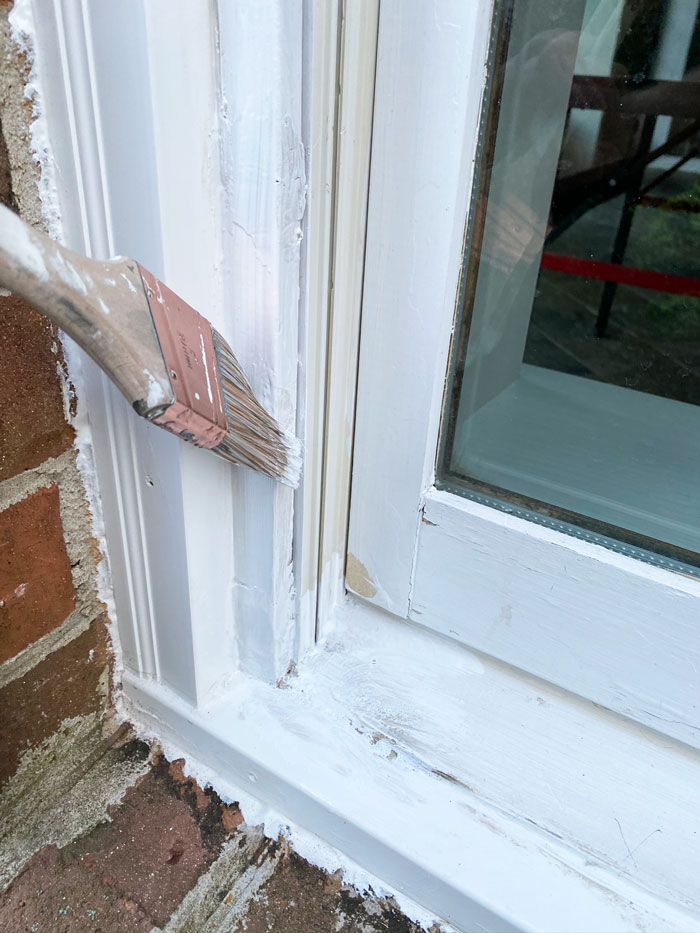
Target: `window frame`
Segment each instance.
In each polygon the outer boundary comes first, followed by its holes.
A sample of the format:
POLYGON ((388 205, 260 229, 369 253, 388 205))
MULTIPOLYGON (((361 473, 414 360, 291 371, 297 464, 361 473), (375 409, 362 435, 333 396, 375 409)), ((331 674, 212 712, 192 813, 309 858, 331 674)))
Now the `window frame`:
MULTIPOLYGON (((308 338, 299 304, 301 220, 305 201, 303 42, 304 4, 271 0, 263 6, 193 4, 174 18, 167 0, 131 0, 119 7, 55 0, 35 18, 37 55, 66 244, 92 255, 133 254, 203 312, 230 341, 260 398, 287 428, 296 432, 299 337, 308 338), (244 98, 251 106, 248 123, 232 127, 225 110, 244 98), (250 166, 244 184, 234 185, 230 166, 250 166), (182 126, 189 126, 192 140, 204 140, 202 145, 184 144, 182 126), (257 111, 267 116, 265 132, 258 132, 257 111), (245 20, 245 41, 235 32, 245 20)), ((234 468, 143 423, 79 348, 71 348, 72 372, 89 423, 103 509, 113 593, 104 593, 118 622, 121 662, 137 675, 163 684, 195 704, 202 704, 239 670, 274 683, 314 640, 315 617, 298 611, 292 576, 295 492, 250 471, 234 468)), ((297 533, 318 519, 298 493, 297 533)), ((302 441, 312 426, 301 423, 302 441)))
POLYGON ((403 18, 398 4, 385 0, 381 10, 368 222, 348 556, 347 585, 352 592, 393 613, 412 620, 696 747, 700 746, 697 671, 700 667, 700 635, 695 621, 700 607, 700 581, 602 547, 582 530, 579 538, 435 488, 435 463, 460 272, 463 231, 470 201, 473 165, 478 161, 479 124, 485 82, 491 3, 471 4, 444 30, 427 15, 403 18), (395 106, 400 93, 415 103, 411 108, 395 106), (387 366, 387 347, 398 364, 387 366))
MULTIPOLYGON (((119 162, 100 159, 100 110, 118 105, 94 84, 94 29, 119 46, 119 33, 146 51, 138 92, 165 107, 181 81, 183 93, 192 75, 171 65, 183 33, 192 74, 206 76, 218 40, 258 49, 302 65, 300 82, 283 69, 263 71, 279 107, 300 101, 310 168, 302 303, 270 300, 269 313, 281 328, 292 314, 300 329, 301 432, 308 446, 304 482, 296 497, 295 598, 290 590, 291 515, 270 487, 266 508, 251 526, 238 498, 245 492, 208 472, 215 459, 178 446, 170 459, 149 446, 160 433, 132 434, 140 421, 111 397, 99 373, 89 370, 80 397, 87 402, 98 465, 123 651, 119 713, 173 758, 186 757, 186 770, 240 804, 248 822, 291 837, 298 852, 312 854, 332 870, 362 867, 361 881, 405 893, 399 904, 428 925, 424 908, 466 929, 568 929, 574 920, 591 929, 626 930, 636 923, 662 930, 700 929, 691 903, 669 903, 668 849, 649 844, 636 853, 651 814, 670 848, 690 829, 681 806, 666 809, 644 766, 667 776, 662 791, 672 802, 693 798, 696 769, 688 755, 651 733, 644 742, 640 728, 457 646, 417 626, 405 626, 368 603, 344 594, 343 573, 354 412, 354 381, 364 256, 364 218, 370 157, 378 0, 309 0, 302 5, 281 0, 232 4, 240 15, 259 10, 261 18, 225 38, 208 29, 215 6, 193 4, 174 21, 166 0, 148 1, 148 26, 141 0, 129 0, 112 22, 102 5, 57 0, 37 25, 62 189, 66 238, 75 246, 109 251, 109 207, 131 232, 138 227, 125 211, 143 203, 145 189, 119 183, 119 162), (530 813, 534 794, 547 812, 551 793, 566 798, 569 770, 557 768, 557 752, 570 761, 569 748, 546 744, 560 734, 576 734, 582 762, 625 744, 611 777, 605 760, 594 769, 595 795, 584 786, 582 822, 595 833, 595 853, 561 839, 517 813, 530 813), (499 775, 521 774, 536 747, 551 774, 536 787, 512 785, 518 804, 483 799, 477 789, 494 782, 470 744, 453 775, 449 756, 462 748, 453 737, 472 727, 471 719, 495 732, 514 763, 499 775), (609 801, 609 781, 616 787, 625 812, 616 811, 637 860, 659 884, 651 892, 638 882, 612 816, 585 810, 590 800, 609 801), (430 739, 427 749, 406 744, 382 712, 397 703, 400 722, 415 722, 430 739), (150 506, 140 485, 144 467, 156 468, 161 498, 150 506), (234 599, 235 589, 261 583, 265 611, 234 599), (239 546, 254 549, 258 575, 240 574, 239 546), (187 595, 174 617, 162 609, 168 591, 187 595), (152 645, 161 668, 132 648, 137 637, 152 645), (215 604, 203 598, 214 569, 221 576, 215 604), (382 656, 397 678, 379 682, 375 662, 382 656), (274 674, 291 657, 299 666, 278 684, 274 674), (313 641, 317 602, 321 650, 303 652, 313 641), (239 520, 246 532, 222 562, 239 520), (183 668, 164 666, 167 648, 183 668), (471 674, 465 691, 461 673, 471 674)), ((182 177, 205 177, 196 135, 168 136, 167 109, 155 107, 161 151, 144 150, 143 124, 136 118, 121 125, 123 146, 148 162, 168 154, 174 164, 160 163, 158 211, 180 192, 182 177)), ((158 273, 162 237, 167 276, 194 301, 211 301, 211 270, 205 249, 183 258, 184 234, 159 212, 145 232, 155 252, 144 257, 158 273), (186 282, 191 262, 201 278, 186 282)), ((296 368, 297 349, 253 332, 259 306, 237 308, 235 322, 296 368)), ((223 104, 204 84, 182 98, 203 122, 223 104)), ((279 247, 280 229, 275 211, 262 217, 258 233, 279 247)), ((280 169, 281 136, 261 154, 263 171, 280 169)), ((232 325, 227 311, 211 302, 209 314, 222 329, 232 325)), ((447 30, 463 4, 441 4, 447 30)), ((218 202, 198 232, 220 222, 218 202)), ((213 207, 204 188, 193 205, 213 207)))

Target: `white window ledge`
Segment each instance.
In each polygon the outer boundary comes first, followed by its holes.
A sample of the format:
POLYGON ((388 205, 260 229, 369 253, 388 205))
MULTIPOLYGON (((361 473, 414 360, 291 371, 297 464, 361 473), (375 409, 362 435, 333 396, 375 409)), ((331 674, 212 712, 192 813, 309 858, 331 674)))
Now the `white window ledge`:
POLYGON ((219 775, 223 789, 237 787, 281 811, 290 821, 314 833, 390 885, 463 930, 612 931, 700 931, 700 842, 695 815, 700 775, 699 756, 681 744, 487 658, 451 644, 432 634, 350 599, 325 647, 311 652, 283 689, 241 676, 227 693, 199 711, 160 685, 126 674, 129 714, 148 733, 159 736, 219 775))

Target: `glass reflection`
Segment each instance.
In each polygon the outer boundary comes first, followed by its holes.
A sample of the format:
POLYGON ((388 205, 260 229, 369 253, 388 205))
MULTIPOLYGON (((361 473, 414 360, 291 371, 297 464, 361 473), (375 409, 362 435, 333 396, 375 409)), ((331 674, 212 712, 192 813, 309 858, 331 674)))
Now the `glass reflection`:
POLYGON ((700 26, 697 0, 541 0, 536 4, 515 0, 500 5, 494 37, 489 104, 482 125, 482 151, 464 266, 439 473, 441 483, 469 496, 478 491, 693 564, 700 549, 700 491, 695 475, 700 453, 700 91, 700 26))

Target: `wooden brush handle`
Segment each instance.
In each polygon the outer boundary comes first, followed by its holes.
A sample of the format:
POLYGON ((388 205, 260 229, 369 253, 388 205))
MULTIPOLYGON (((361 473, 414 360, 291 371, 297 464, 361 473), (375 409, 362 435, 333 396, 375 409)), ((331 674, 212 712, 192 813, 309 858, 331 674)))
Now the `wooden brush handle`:
POLYGON ((65 248, 29 226, 8 208, 0 205, 0 285, 21 296, 37 310, 49 318, 78 343, 106 373, 141 415, 171 404, 174 398, 167 369, 163 358, 137 263, 131 259, 118 258, 107 261, 91 260, 65 248))

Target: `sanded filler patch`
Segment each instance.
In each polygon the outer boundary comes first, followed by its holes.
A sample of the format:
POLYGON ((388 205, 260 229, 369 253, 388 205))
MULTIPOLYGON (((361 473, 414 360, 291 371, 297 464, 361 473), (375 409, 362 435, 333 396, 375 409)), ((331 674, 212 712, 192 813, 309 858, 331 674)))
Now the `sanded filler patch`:
POLYGON ((372 581, 364 564, 357 558, 352 553, 348 553, 346 567, 346 582, 349 589, 361 596, 372 598, 376 595, 377 589, 375 585, 372 581))

